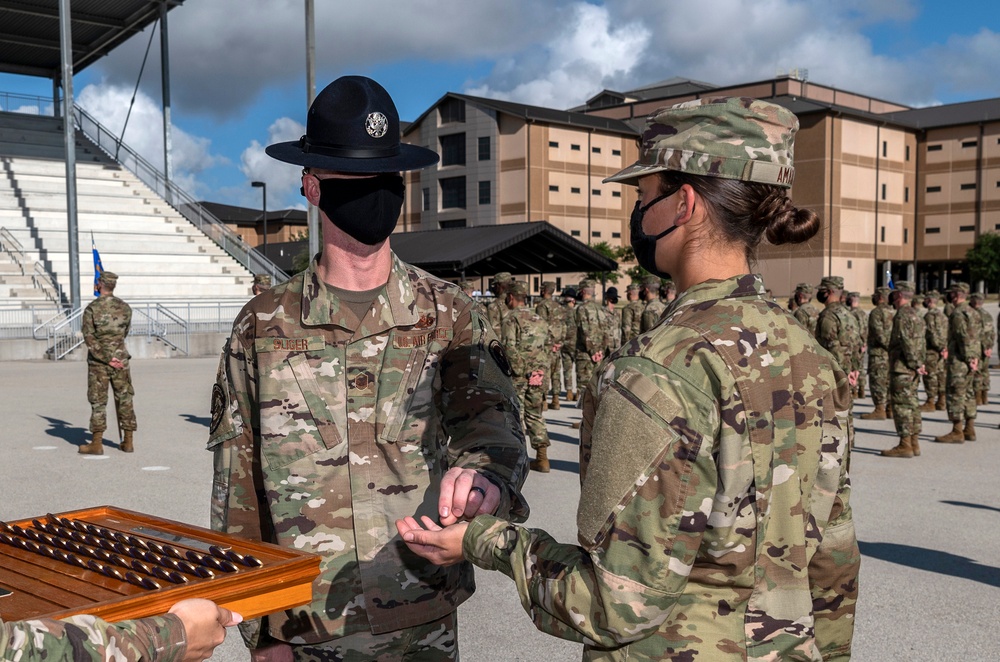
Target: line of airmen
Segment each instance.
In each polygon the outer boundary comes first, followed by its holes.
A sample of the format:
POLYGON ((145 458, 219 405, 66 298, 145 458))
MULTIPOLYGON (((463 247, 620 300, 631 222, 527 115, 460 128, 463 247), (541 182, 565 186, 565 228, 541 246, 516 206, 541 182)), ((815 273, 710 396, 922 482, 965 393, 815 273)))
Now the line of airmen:
POLYGON ((943 296, 935 290, 918 296, 913 282, 900 281, 893 290, 880 286, 872 296, 873 310, 869 315, 859 308, 860 295, 856 292, 844 292, 842 277, 826 277, 815 292, 817 299, 826 306, 819 312, 811 302, 814 291, 810 284, 800 282, 788 305, 798 321, 813 332, 820 344, 831 352, 849 375, 855 397, 864 397, 863 355, 867 354, 868 384, 875 409, 859 418, 866 420, 893 419, 900 442, 880 454, 887 457, 912 457, 920 455, 921 412, 946 410, 954 429, 934 439, 940 443, 962 443, 976 440, 975 426, 976 406, 987 403, 989 384, 989 363, 997 336, 992 317, 982 308, 983 296, 977 293, 970 294, 968 283, 955 282, 943 296), (919 403, 917 390, 922 376, 927 398, 923 405, 919 403), (937 307, 942 298, 946 302, 943 310, 937 307))
MULTIPOLYGON (((607 288, 602 303, 595 298, 596 282, 589 279, 582 280, 576 288, 566 287, 561 294, 561 302, 555 298, 557 284, 548 280, 541 284, 541 298, 532 309, 527 304, 528 294, 526 285, 507 272, 500 272, 489 282, 493 298, 486 306, 487 318, 506 349, 524 413, 525 428, 536 457, 530 464, 532 471, 550 472, 550 464, 547 452, 550 442, 542 416, 545 408, 560 409, 560 376, 569 401, 577 400, 577 394, 589 381, 595 368, 604 357, 627 341, 653 327, 676 295, 675 284, 652 275, 627 287, 627 304, 618 308, 619 296, 616 286, 607 288)), ((458 284, 470 297, 476 287, 471 281, 463 281, 458 284)), ((574 429, 579 429, 579 423, 573 423, 574 429)))

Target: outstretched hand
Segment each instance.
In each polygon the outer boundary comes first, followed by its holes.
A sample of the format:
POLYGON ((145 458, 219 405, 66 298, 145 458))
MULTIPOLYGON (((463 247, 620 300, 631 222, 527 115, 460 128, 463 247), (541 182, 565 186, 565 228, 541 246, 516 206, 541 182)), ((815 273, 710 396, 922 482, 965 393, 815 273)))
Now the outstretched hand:
POLYGON ((499 505, 501 497, 499 488, 491 481, 474 469, 454 467, 446 472, 441 482, 438 512, 441 523, 446 526, 453 524, 461 519, 471 519, 480 514, 493 514, 499 505))
POLYGON ((242 620, 242 616, 205 599, 186 599, 175 604, 168 612, 179 617, 184 626, 187 647, 183 658, 184 662, 200 662, 211 657, 215 648, 224 641, 226 635, 225 628, 239 624, 242 620))
POLYGON ((462 547, 463 538, 468 525, 465 521, 446 527, 442 527, 426 516, 421 517, 423 526, 412 517, 396 520, 396 527, 403 540, 410 550, 437 565, 444 566, 453 565, 463 560, 462 547))

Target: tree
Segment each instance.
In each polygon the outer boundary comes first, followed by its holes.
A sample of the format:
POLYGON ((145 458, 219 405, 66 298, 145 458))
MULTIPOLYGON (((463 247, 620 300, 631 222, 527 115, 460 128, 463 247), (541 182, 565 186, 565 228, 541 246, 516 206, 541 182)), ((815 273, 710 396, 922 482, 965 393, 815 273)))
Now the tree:
MULTIPOLYGON (((589 246, 593 249, 613 260, 622 261, 626 251, 630 254, 632 254, 631 246, 614 248, 605 241, 603 241, 589 246)), ((619 271, 596 271, 586 273, 587 278, 603 283, 608 282, 616 285, 620 276, 619 271)))
POLYGON ((966 255, 971 277, 973 281, 985 280, 987 292, 997 290, 1000 285, 1000 234, 991 232, 980 235, 973 247, 967 251, 966 255))

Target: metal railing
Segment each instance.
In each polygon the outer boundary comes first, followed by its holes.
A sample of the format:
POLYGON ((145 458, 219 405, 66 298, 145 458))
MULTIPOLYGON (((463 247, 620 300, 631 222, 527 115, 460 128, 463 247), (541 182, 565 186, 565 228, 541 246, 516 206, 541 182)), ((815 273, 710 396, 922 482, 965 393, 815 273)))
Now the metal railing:
POLYGON ((26 257, 24 253, 23 246, 17 238, 5 227, 0 227, 0 249, 8 255, 19 269, 22 276, 25 274, 24 264, 26 257))
POLYGON ((55 282, 50 273, 40 263, 36 261, 31 275, 33 287, 41 291, 45 294, 46 298, 61 306, 67 303, 63 290, 59 284, 55 282))
POLYGON ((85 342, 81 330, 84 309, 78 309, 65 317, 60 323, 45 325, 47 344, 46 357, 55 360, 60 360, 85 342))
POLYGON ((121 141, 81 108, 74 106, 74 119, 77 127, 94 143, 132 173, 231 256, 254 274, 269 273, 274 283, 282 282, 289 277, 270 260, 244 242, 241 237, 231 230, 216 217, 205 209, 192 197, 163 175, 158 169, 121 141))
POLYGON ((55 110, 55 106, 51 97, 43 97, 31 95, 26 95, 18 93, 0 92, 0 111, 43 116, 54 116, 55 110))
POLYGON ((189 352, 189 335, 187 322, 160 304, 147 304, 146 307, 133 308, 132 322, 128 336, 145 335, 148 343, 158 339, 186 356, 189 352))

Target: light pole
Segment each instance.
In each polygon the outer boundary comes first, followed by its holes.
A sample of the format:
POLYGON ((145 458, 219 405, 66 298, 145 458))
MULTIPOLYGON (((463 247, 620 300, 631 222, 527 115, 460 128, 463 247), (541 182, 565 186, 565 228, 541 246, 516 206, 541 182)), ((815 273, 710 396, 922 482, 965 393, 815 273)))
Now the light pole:
POLYGON ((263 239, 262 252, 265 258, 267 257, 266 253, 268 233, 267 220, 266 182, 260 181, 251 182, 252 187, 258 188, 262 188, 263 198, 263 239))

